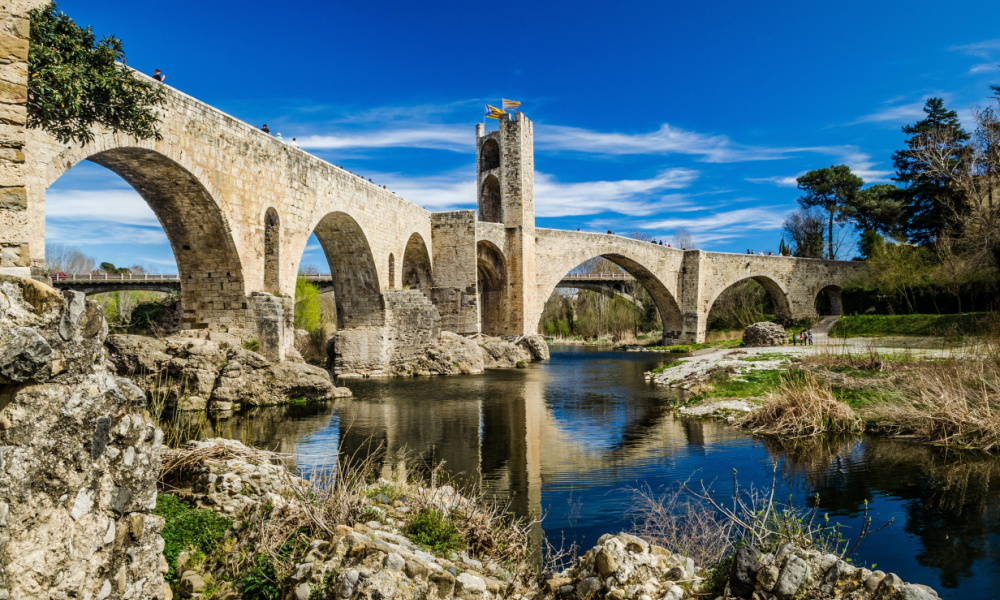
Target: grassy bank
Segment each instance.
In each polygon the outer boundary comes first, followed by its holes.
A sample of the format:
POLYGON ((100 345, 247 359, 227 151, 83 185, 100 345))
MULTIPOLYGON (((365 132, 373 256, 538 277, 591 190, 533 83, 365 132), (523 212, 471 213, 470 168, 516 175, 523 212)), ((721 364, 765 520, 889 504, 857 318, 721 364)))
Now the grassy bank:
POLYGON ((967 313, 962 315, 956 314, 943 315, 925 314, 885 315, 850 315, 841 317, 830 333, 831 337, 846 338, 851 337, 898 336, 932 336, 957 337, 971 335, 982 335, 989 332, 996 323, 996 316, 992 313, 967 313))
POLYGON ((731 369, 718 369, 710 372, 690 402, 695 403, 711 398, 756 398, 762 404, 739 424, 757 433, 787 436, 815 435, 828 432, 860 433, 905 437, 928 443, 1000 451, 1000 340, 988 339, 954 357, 921 357, 910 354, 881 354, 874 350, 863 353, 826 352, 792 359, 788 368, 757 370, 737 374, 731 369))

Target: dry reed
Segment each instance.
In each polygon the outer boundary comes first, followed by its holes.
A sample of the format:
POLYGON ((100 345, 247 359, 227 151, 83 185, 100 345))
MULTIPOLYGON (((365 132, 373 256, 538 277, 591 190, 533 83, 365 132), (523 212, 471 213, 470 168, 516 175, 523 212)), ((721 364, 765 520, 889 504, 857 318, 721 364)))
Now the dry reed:
POLYGON ((850 407, 837 400, 828 386, 823 385, 810 372, 803 372, 800 376, 784 378, 776 392, 770 394, 762 407, 750 413, 739 422, 741 426, 763 434, 798 436, 811 436, 829 432, 861 432, 863 423, 850 407))

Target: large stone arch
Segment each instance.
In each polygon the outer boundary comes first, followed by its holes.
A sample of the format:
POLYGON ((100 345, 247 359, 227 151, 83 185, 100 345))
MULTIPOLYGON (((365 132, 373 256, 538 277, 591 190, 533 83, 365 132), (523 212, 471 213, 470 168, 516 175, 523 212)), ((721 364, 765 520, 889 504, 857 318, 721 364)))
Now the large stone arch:
POLYGON ((489 335, 498 335, 507 333, 507 327, 509 307, 508 295, 508 271, 507 262, 501 250, 493 243, 480 240, 477 244, 477 288, 479 300, 480 322, 480 332, 489 335))
POLYGON ((403 253, 402 270, 402 277, 401 281, 403 289, 419 289, 427 292, 433 287, 432 268, 430 256, 425 241, 419 233, 413 233, 408 240, 403 253))
POLYGON ((814 304, 818 316, 843 315, 843 304, 841 296, 841 286, 834 284, 821 285, 818 290, 813 294, 814 300, 814 304))
MULTIPOLYGON (((251 328, 251 323, 233 317, 234 313, 244 314, 247 308, 246 289, 242 263, 230 224, 216 197, 193 169, 151 147, 151 143, 122 142, 117 136, 106 135, 85 146, 66 148, 49 162, 43 177, 44 188, 34 187, 30 193, 44 207, 44 191, 70 168, 82 160, 87 159, 114 172, 131 185, 146 202, 157 217, 170 243, 177 264, 181 289, 181 327, 192 329, 238 330, 251 328)), ((44 232, 44 209, 35 215, 42 222, 35 227, 44 232)))
POLYGON ((375 327, 384 325, 384 303, 381 293, 375 259, 365 233, 355 219, 344 212, 330 212, 321 219, 313 231, 322 247, 330 267, 337 310, 337 328, 375 327))
POLYGON ((716 289, 705 305, 704 314, 706 320, 718 298, 727 290, 748 280, 754 280, 764 288, 771 300, 775 313, 775 321, 785 324, 792 322, 794 318, 788 291, 776 280, 770 276, 757 274, 758 275, 749 275, 740 278, 716 289))
MULTIPOLYGON (((587 260, 600 257, 608 260, 620 267, 634 278, 649 293, 657 308, 663 327, 663 338, 677 338, 682 330, 682 317, 680 308, 674 296, 662 281, 648 268, 633 258, 617 253, 594 254, 595 255, 576 263, 581 264, 587 260)), ((558 285, 558 279, 540 290, 538 298, 539 306, 536 311, 537 315, 541 316, 542 308, 558 285)), ((567 270, 563 276, 571 270, 567 270)))

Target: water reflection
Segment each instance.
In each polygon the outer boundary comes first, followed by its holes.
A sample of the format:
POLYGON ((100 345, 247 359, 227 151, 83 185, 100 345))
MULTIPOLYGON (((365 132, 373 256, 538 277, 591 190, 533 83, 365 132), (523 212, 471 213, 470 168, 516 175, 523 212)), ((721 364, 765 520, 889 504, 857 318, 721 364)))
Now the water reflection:
POLYGON ((713 483, 719 495, 729 493, 735 468, 742 484, 769 485, 772 461, 779 463, 778 493, 802 505, 819 492, 822 510, 848 526, 847 537, 858 530, 865 499, 876 523, 895 517, 893 526, 870 537, 860 548, 855 562, 894 570, 906 580, 935 586, 944 598, 1000 598, 999 461, 992 457, 887 441, 832 437, 807 440, 756 440, 723 424, 674 417, 674 394, 645 383, 641 374, 661 363, 659 355, 568 348, 554 353, 552 361, 522 370, 492 371, 480 376, 351 381, 355 399, 335 403, 256 410, 212 425, 206 432, 225 435, 291 454, 297 467, 306 472, 332 462, 339 444, 347 455, 364 455, 374 443, 388 450, 378 465, 386 475, 403 467, 398 458, 404 450, 411 459, 407 464, 426 473, 442 462, 444 471, 458 478, 481 478, 492 489, 511 496, 518 514, 544 518, 543 527, 550 540, 566 536, 589 548, 602 533, 627 529, 632 490, 643 484, 658 490, 692 477, 713 483))

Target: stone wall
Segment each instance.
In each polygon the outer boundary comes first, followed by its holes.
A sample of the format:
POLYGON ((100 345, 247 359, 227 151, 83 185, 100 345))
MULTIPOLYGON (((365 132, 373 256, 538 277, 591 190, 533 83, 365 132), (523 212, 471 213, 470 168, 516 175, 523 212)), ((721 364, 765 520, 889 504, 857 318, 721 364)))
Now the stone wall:
POLYGON ((164 597, 162 519, 148 514, 155 504, 162 435, 146 418, 144 394, 133 384, 106 371, 103 342, 108 330, 100 308, 77 291, 60 294, 42 283, 0 275, 0 598, 128 598, 138 600, 164 597))
POLYGON ((479 332, 479 323, 477 302, 476 237, 475 212, 470 210, 432 213, 432 245, 434 286, 431 291, 431 297, 441 316, 441 329, 461 335, 472 335, 479 332))
POLYGON ((31 255, 38 250, 33 248, 32 229, 29 221, 25 154, 27 113, 26 108, 28 74, 27 64, 30 32, 28 11, 48 5, 45 0, 5 0, 0 7, 0 274, 30 276, 31 255))

